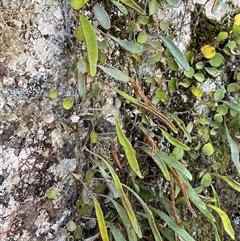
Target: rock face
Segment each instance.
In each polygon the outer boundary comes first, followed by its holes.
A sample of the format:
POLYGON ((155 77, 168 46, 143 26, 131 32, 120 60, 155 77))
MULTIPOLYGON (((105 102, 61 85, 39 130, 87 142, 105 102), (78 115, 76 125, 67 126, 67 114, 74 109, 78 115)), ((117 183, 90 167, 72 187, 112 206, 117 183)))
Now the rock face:
MULTIPOLYGON (((0 133, 1 137, 0 156, 0 241, 25 240, 52 240, 61 241, 66 240, 67 232, 65 225, 71 218, 76 189, 74 182, 68 175, 72 172, 76 172, 81 175, 85 166, 82 156, 76 158, 76 143, 85 138, 84 127, 78 128, 77 124, 70 121, 70 116, 75 113, 64 110, 61 105, 61 99, 50 99, 48 93, 53 87, 57 88, 61 97, 70 96, 76 99, 77 95, 75 85, 75 80, 69 76, 68 71, 71 64, 76 55, 71 46, 73 37, 70 30, 78 22, 77 18, 71 19, 72 14, 67 0, 10 0, 1 0, 0 5, 0 45, 0 133), (57 187, 60 194, 55 200, 46 199, 46 195, 52 187, 57 187), (83 133, 78 133, 80 128, 83 133)), ((190 28, 184 32, 190 39, 190 28)), ((84 103, 79 103, 78 109, 84 109, 84 103)), ((190 20, 190 14, 185 18, 190 20)), ((110 90, 106 90, 107 95, 110 90)))
POLYGON ((63 110, 58 100, 54 101, 48 97, 49 90, 55 86, 66 95, 73 95, 71 88, 64 90, 65 86, 69 85, 68 72, 72 56, 69 50, 67 41, 69 37, 66 29, 67 13, 70 9, 66 1, 4 1, 0 2, 2 31, 1 36, 0 71, 1 107, 1 144, 0 181, 0 240, 38 240, 55 237, 55 240, 65 240, 64 233, 58 228, 67 222, 71 214, 71 205, 74 192, 72 190, 71 181, 68 176, 70 172, 76 170, 75 147, 75 141, 71 131, 71 127, 62 129, 55 124, 59 121, 64 123, 69 114, 63 110), (46 197, 47 190, 57 185, 61 197, 53 202, 46 197))

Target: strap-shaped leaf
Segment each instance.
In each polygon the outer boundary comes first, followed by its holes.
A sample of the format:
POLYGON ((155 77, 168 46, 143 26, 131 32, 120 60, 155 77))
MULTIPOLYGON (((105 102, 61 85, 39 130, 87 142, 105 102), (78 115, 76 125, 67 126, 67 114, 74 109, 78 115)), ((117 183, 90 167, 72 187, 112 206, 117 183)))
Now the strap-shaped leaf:
POLYGON ((146 14, 144 10, 136 3, 132 0, 120 0, 120 2, 121 2, 128 6, 132 8, 141 14, 144 15, 146 14))
POLYGON ((208 204, 209 207, 213 209, 213 210, 217 212, 221 219, 222 220, 224 229, 233 240, 235 239, 235 236, 234 231, 229 218, 227 214, 221 209, 217 207, 210 204, 208 204))
POLYGON ((83 31, 86 43, 88 56, 88 59, 90 71, 90 74, 93 78, 96 74, 98 57, 98 51, 97 40, 95 32, 93 27, 89 20, 84 16, 82 15, 80 15, 80 20, 82 25, 82 29, 83 31))
POLYGON ((128 82, 130 78, 130 77, 126 75, 126 74, 119 70, 115 68, 110 68, 102 66, 97 66, 101 69, 108 75, 116 79, 117 80, 125 82, 128 82))
POLYGON ((187 71, 191 68, 190 67, 185 57, 178 47, 174 44, 174 42, 167 38, 163 36, 160 36, 161 39, 169 50, 173 56, 182 67, 187 71))
POLYGON ((154 238, 155 241, 163 241, 156 225, 154 217, 151 211, 146 204, 137 193, 127 186, 123 184, 125 188, 127 188, 138 200, 142 206, 144 210, 145 214, 146 213, 149 225, 152 231, 154 238))
POLYGON ((227 176, 218 175, 218 177, 219 177, 225 181, 226 182, 228 182, 226 183, 237 191, 240 192, 240 183, 234 180, 227 176))
POLYGON ((96 198, 95 197, 93 198, 95 210, 97 219, 100 232, 101 236, 103 241, 109 241, 109 239, 107 229, 104 218, 102 210, 100 205, 96 198))
POLYGON ((176 233, 184 239, 184 240, 189 241, 195 241, 185 229, 181 227, 170 217, 166 214, 159 210, 155 208, 151 207, 151 209, 169 225, 169 227, 173 229, 175 233, 176 233))
POLYGON ((138 162, 136 158, 134 150, 130 142, 125 135, 120 125, 119 120, 115 115, 116 130, 119 142, 123 146, 125 153, 126 156, 129 164, 134 173, 140 178, 143 178, 142 174, 141 174, 138 162))

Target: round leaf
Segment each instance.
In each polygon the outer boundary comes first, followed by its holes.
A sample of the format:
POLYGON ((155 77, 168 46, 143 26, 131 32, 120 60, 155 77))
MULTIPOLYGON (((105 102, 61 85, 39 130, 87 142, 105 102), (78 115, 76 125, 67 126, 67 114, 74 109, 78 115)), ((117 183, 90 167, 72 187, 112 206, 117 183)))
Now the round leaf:
POLYGON ((202 62, 197 62, 199 63, 195 63, 197 64, 195 65, 197 69, 203 69, 204 65, 202 62))
POLYGON ((201 48, 201 52, 206 59, 211 59, 215 56, 216 52, 215 48, 214 47, 209 45, 206 45, 201 48))
POLYGON ((192 90, 193 95, 198 98, 201 98, 203 94, 202 89, 201 89, 198 87, 194 87, 192 90))
POLYGON ((193 56, 194 56, 192 51, 187 51, 184 56, 185 56, 186 60, 190 63, 192 62, 193 56))
POLYGON ((216 41, 221 41, 227 39, 228 35, 228 32, 225 32, 223 31, 219 33, 217 37, 216 41))
POLYGON ((145 33, 147 32, 142 32, 138 35, 137 39, 137 43, 138 42, 141 44, 145 43, 147 41, 148 37, 149 36, 145 33))
POLYGON ((66 226, 68 230, 68 231, 73 232, 76 228, 77 227, 74 221, 70 220, 67 224, 66 226))
POLYGON ((232 92, 237 92, 240 88, 238 84, 236 83, 232 83, 227 86, 227 90, 229 93, 232 92))
POLYGON ((151 0, 149 3, 149 15, 153 15, 157 14, 158 10, 158 4, 156 0, 151 0))
POLYGON ((222 99, 223 99, 224 95, 224 91, 221 89, 217 89, 214 94, 214 100, 219 101, 222 99))
POLYGON ((209 156, 213 154, 214 153, 214 149, 211 143, 208 143, 204 145, 202 149, 202 154, 205 156, 209 156))
POLYGON ((222 123, 223 122, 223 118, 221 114, 215 114, 214 117, 214 121, 218 123, 222 123))
POLYGON ((51 188, 48 193, 47 196, 47 198, 52 199, 56 198, 59 193, 57 188, 51 188))
POLYGON ((184 70, 184 75, 189 78, 192 78, 194 74, 194 70, 191 66, 190 69, 188 71, 184 70))
POLYGON ((173 71, 177 71, 179 67, 178 66, 177 62, 175 61, 173 57, 169 57, 167 63, 169 68, 173 71))
POLYGON ((49 93, 49 97, 53 99, 57 98, 58 96, 58 90, 56 89, 52 89, 49 93))
POLYGON ((194 74, 194 77, 197 81, 202 82, 205 80, 205 76, 201 73, 198 73, 194 74))
POLYGON ((228 113, 228 108, 224 105, 220 105, 217 107, 217 111, 216 109, 217 113, 218 113, 224 116, 225 115, 228 113))
POLYGON ((201 182, 201 186, 205 187, 209 187, 210 186, 212 182, 212 178, 210 174, 208 173, 207 173, 202 177, 201 182))
POLYGON ((163 31, 167 31, 169 27, 169 23, 165 21, 161 21, 159 25, 161 30, 163 31))
POLYGON ((90 139, 92 144, 93 144, 97 143, 99 138, 98 134, 94 131, 92 131, 90 135, 90 139))
POLYGON ((70 0, 70 4, 73 9, 76 10, 80 10, 78 9, 82 8, 83 5, 87 2, 89 1, 83 0, 70 0))
POLYGON ((81 41, 85 41, 83 40, 85 39, 83 31, 81 26, 80 26, 76 29, 75 34, 75 36, 77 40, 81 41))
POLYGON ((208 62, 212 65, 211 66, 215 67, 219 67, 223 62, 224 61, 224 57, 219 53, 215 53, 217 54, 208 62))
POLYGON ((71 109, 71 108, 73 105, 74 101, 68 97, 67 97, 63 100, 62 104, 63 108, 67 110, 71 109))

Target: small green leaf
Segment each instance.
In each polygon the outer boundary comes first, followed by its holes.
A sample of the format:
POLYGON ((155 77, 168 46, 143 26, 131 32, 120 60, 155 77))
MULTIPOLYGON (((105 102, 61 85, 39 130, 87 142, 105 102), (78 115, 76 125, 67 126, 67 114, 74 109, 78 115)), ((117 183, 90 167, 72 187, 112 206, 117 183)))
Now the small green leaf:
POLYGON ((228 108, 224 105, 218 105, 216 112, 224 116, 225 115, 228 113, 228 108))
POLYGON ((74 10, 78 10, 82 8, 84 5, 85 4, 90 0, 70 0, 70 4, 71 6, 74 10))
POLYGON ((156 0, 151 0, 149 3, 149 13, 150 17, 152 15, 154 15, 158 13, 158 7, 159 9, 158 4, 156 0))
POLYGON ((57 188, 51 188, 48 193, 47 196, 47 198, 52 199, 56 198, 58 196, 59 192, 57 188))
POLYGON ((209 59, 209 64, 210 62, 211 66, 216 67, 218 67, 223 63, 224 59, 223 55, 219 53, 216 53, 214 57, 210 60, 209 59))
POLYGON ((201 186, 205 187, 209 187, 210 186, 212 182, 212 178, 210 174, 208 173, 207 173, 202 177, 201 182, 201 186))
POLYGON ((120 39, 113 36, 108 36, 111 38, 115 41, 123 48, 132 53, 137 54, 138 54, 142 52, 142 45, 138 44, 140 43, 132 42, 128 42, 130 41, 120 39))
POLYGON ((205 80, 205 76, 201 73, 196 73, 195 72, 194 77, 198 82, 203 82, 205 80))
POLYGON ((190 69, 188 71, 184 70, 184 75, 189 78, 192 78, 194 74, 195 71, 194 70, 191 66, 190 69))
POLYGON ((173 56, 182 67, 187 71, 191 68, 190 67, 185 57, 176 45, 169 39, 163 36, 160 36, 161 39, 169 50, 173 56))
POLYGON ((185 80, 178 83, 178 86, 183 86, 184 88, 188 88, 191 84, 186 78, 185 80))
POLYGON ((76 29, 75 34, 75 36, 77 40, 82 41, 86 40, 85 39, 84 34, 82 28, 82 26, 80 26, 76 29))
POLYGON ((236 92, 240 89, 239 85, 236 83, 231 83, 227 86, 227 90, 229 93, 236 92))
POLYGON ((180 68, 179 67, 177 63, 173 57, 169 57, 167 63, 169 68, 173 71, 176 71, 180 68))
POLYGON ((214 100, 219 101, 223 99, 224 95, 224 91, 221 89, 217 89, 214 94, 214 100))
POLYGON ((216 13, 222 1, 223 0, 215 0, 213 5, 212 6, 211 12, 212 14, 216 13))
POLYGON ((80 14, 80 19, 82 26, 83 31, 85 38, 87 49, 89 66, 90 68, 90 74, 93 78, 96 74, 98 57, 98 52, 97 39, 95 33, 95 31, 92 25, 88 19, 85 16, 81 15, 80 14))
POLYGON ((122 129, 121 128, 119 121, 119 120, 115 115, 116 130, 118 138, 118 139, 120 143, 124 148, 125 154, 127 158, 129 164, 134 173, 140 178, 143 178, 142 174, 141 174, 138 162, 135 155, 134 150, 130 142, 125 135, 122 129))
POLYGON ((49 93, 49 97, 53 99, 57 98, 58 96, 58 90, 56 89, 52 89, 49 93))
POLYGON ((107 223, 113 236, 115 241, 126 241, 126 239, 124 237, 122 230, 121 231, 115 226, 111 223, 109 223, 111 222, 107 223))
POLYGON ((97 66, 101 69, 107 74, 112 77, 116 79, 117 80, 125 82, 128 82, 130 78, 130 77, 123 72, 115 68, 110 68, 101 66, 97 66))
POLYGON ((149 20, 149 17, 144 15, 140 15, 139 17, 138 15, 137 22, 138 24, 147 25, 149 20))
POLYGON ((221 101, 224 103, 230 108, 235 111, 239 113, 240 111, 240 103, 227 101, 221 101))
POLYGON ((215 206, 208 204, 208 207, 212 208, 213 210, 217 212, 221 219, 224 227, 224 229, 233 240, 235 239, 235 236, 234 231, 231 224, 230 220, 227 214, 221 209, 215 206))
POLYGON ((176 86, 177 82, 176 78, 172 78, 168 83, 168 87, 169 93, 173 93, 177 91, 177 84, 176 86))
POLYGON ((145 33, 147 32, 142 31, 144 32, 140 32, 137 38, 137 42, 141 44, 145 43, 147 41, 148 37, 149 36, 145 33))
POLYGON ((178 140, 168 134, 167 132, 160 128, 163 135, 172 145, 179 147, 186 151, 190 151, 190 148, 178 140))
POLYGON ((214 153, 214 149, 211 143, 208 143, 204 145, 202 149, 202 154, 205 156, 209 156, 213 154, 214 153))
POLYGON ((205 67, 204 69, 206 70, 209 75, 216 76, 218 74, 218 70, 216 68, 210 67, 205 67))
POLYGON ((99 4, 96 4, 93 9, 94 10, 94 14, 99 23, 103 28, 107 30, 110 29, 111 25, 111 22, 108 14, 103 6, 99 4))
POLYGON ((216 39, 216 41, 218 41, 219 42, 224 40, 228 38, 228 32, 223 31, 219 33, 216 39))
POLYGON ((62 104, 63 108, 67 110, 71 109, 74 103, 74 101, 68 97, 67 97, 63 100, 62 104))
POLYGON ((74 221, 70 220, 67 224, 66 226, 68 230, 68 231, 72 232, 75 231, 76 227, 77 227, 74 221))
POLYGON ((192 51, 187 51, 184 55, 186 59, 189 63, 193 63, 192 62, 194 56, 192 51))
POLYGON ((124 5, 117 1, 113 0, 110 1, 125 15, 129 14, 128 13, 128 10, 127 9, 124 5))
POLYGON ((90 139, 92 144, 96 144, 97 143, 99 138, 98 134, 94 131, 92 131, 90 135, 90 139))
POLYGON ((204 65, 203 62, 197 62, 199 63, 195 63, 197 64, 195 65, 197 69, 203 69, 204 65))
POLYGON ((218 123, 222 123, 223 121, 223 116, 220 114, 215 114, 214 117, 214 121, 218 123))
POLYGON ((103 241, 109 241, 109 239, 107 229, 104 218, 102 210, 100 205, 96 198, 94 197, 93 199, 94 203, 95 211, 98 222, 99 230, 103 241))
POLYGON ((169 23, 165 21, 161 21, 159 25, 160 29, 163 31, 167 31, 169 27, 169 23))

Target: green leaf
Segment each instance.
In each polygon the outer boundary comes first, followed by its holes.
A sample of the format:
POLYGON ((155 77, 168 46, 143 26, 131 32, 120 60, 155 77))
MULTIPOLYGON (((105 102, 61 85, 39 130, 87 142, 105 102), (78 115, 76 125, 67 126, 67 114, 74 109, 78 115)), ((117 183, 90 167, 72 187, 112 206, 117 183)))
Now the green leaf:
POLYGON ((138 44, 140 43, 134 42, 128 42, 130 41, 120 39, 110 35, 109 37, 111 38, 118 43, 121 47, 134 54, 140 54, 142 51, 142 45, 138 44))
POLYGON ((240 89, 239 85, 236 83, 231 83, 227 86, 227 90, 229 93, 236 92, 240 89))
POLYGON ((121 2, 128 6, 129 7, 133 8, 135 10, 141 14, 145 15, 146 14, 144 10, 136 3, 132 0, 120 0, 120 2, 121 2))
POLYGON ((113 0, 110 1, 125 15, 129 14, 128 13, 128 10, 127 9, 124 5, 117 1, 113 0))
POLYGON ((52 188, 48 191, 47 198, 52 199, 56 198, 58 196, 59 192, 57 188, 52 188))
POLYGON ((108 14, 103 6, 99 4, 96 4, 94 7, 94 14, 99 23, 103 28, 107 30, 110 29, 111 25, 111 22, 108 14))
POLYGON ((224 123, 226 132, 227 139, 230 146, 231 154, 231 158, 238 172, 239 174, 240 172, 240 165, 239 152, 238 148, 236 144, 233 140, 229 133, 226 123, 224 123))
POLYGON ((196 73, 195 72, 194 77, 198 82, 203 82, 205 80, 205 76, 201 73, 196 73))
POLYGON ((168 134, 167 132, 160 128, 163 135, 172 145, 179 147, 186 151, 190 151, 190 148, 178 140, 168 134))
POLYGON ((166 0, 168 4, 172 7, 177 8, 179 7, 181 3, 180 0, 166 0))
POLYGON ((227 39, 228 35, 228 32, 223 31, 219 33, 216 39, 216 41, 220 42, 221 41, 227 39))
POLYGON ((119 121, 119 120, 115 115, 116 130, 118 138, 118 139, 120 143, 123 147, 129 164, 134 173, 140 178, 143 178, 142 174, 141 174, 138 162, 136 158, 134 150, 130 142, 125 135, 122 129, 121 128, 119 121))
POLYGON ((115 226, 111 223, 109 221, 108 225, 110 229, 110 230, 112 233, 115 241, 126 241, 126 239, 124 237, 122 230, 121 231, 115 226))
POLYGON ((211 213, 207 208, 205 203, 201 200, 199 196, 189 183, 187 181, 185 182, 188 187, 188 194, 189 198, 204 216, 208 218, 210 221, 215 222, 215 218, 214 217, 211 213))
POLYGON ((141 44, 145 43, 147 41, 148 37, 148 36, 145 31, 141 32, 140 32, 137 38, 137 42, 141 44))
POLYGON ((219 177, 225 181, 226 182, 228 182, 226 183, 237 191, 240 192, 240 183, 239 183, 236 181, 227 176, 218 175, 218 177, 219 177))
POLYGON ((56 89, 52 89, 49 93, 49 97, 53 99, 57 98, 58 96, 58 90, 56 89))
POLYGON ((210 174, 208 173, 207 173, 202 177, 201 182, 201 186, 205 187, 209 187, 210 186, 212 182, 212 178, 210 174))
POLYGON ((179 172, 184 176, 190 180, 192 180, 192 176, 191 174, 183 164, 175 160, 173 157, 169 156, 165 153, 158 149, 157 156, 162 160, 169 166, 173 168, 179 172))
POLYGON ((123 207, 119 205, 116 201, 108 196, 105 197, 108 198, 113 204, 122 221, 123 225, 125 226, 128 238, 128 240, 135 241, 137 241, 137 237, 131 224, 129 217, 128 217, 126 212, 123 207))
POLYGON ((80 26, 76 29, 75 34, 75 38, 80 41, 84 41, 85 38, 84 35, 82 28, 82 26, 80 26))
MULTIPOLYGON (((114 170, 110 164, 103 158, 95 153, 88 151, 89 152, 94 155, 96 156, 105 163, 112 176, 114 183, 119 192, 122 196, 121 195, 121 199, 123 206, 125 209, 133 227, 136 233, 139 238, 142 238, 142 234, 141 229, 138 222, 132 207, 127 196, 124 191, 121 183, 119 178, 114 170)), ((100 165, 99 166, 100 168, 100 165)))
POLYGON ((218 67, 223 63, 224 59, 223 55, 219 53, 218 54, 217 52, 213 58, 209 60, 209 63, 212 65, 210 66, 217 67, 218 67))
POLYGON ((66 226, 68 231, 72 232, 75 231, 76 227, 77 227, 74 221, 70 220, 67 224, 66 226))
POLYGON ((214 100, 219 101, 222 99, 223 99, 224 95, 224 91, 221 89, 217 89, 214 94, 214 100))
POLYGON ((235 111, 238 112, 240 112, 240 103, 227 101, 221 101, 224 103, 230 108, 235 111))
POLYGON ((210 67, 205 67, 204 69, 206 70, 208 74, 214 76, 218 74, 218 70, 216 68, 210 67))
POLYGON ((180 226, 171 218, 168 215, 161 211, 155 208, 151 207, 152 210, 168 225, 176 233, 185 240, 188 241, 195 241, 185 229, 180 226))
POLYGON ((187 71, 191 68, 190 67, 185 57, 176 45, 169 39, 163 36, 160 36, 161 39, 169 50, 173 56, 182 67, 187 71))
POLYGON ((71 6, 74 10, 78 10, 82 8, 84 5, 85 4, 90 0, 70 0, 70 4, 71 6))
POLYGON ((204 145, 202 149, 202 154, 205 156, 209 156, 213 154, 214 153, 214 149, 211 143, 208 143, 204 145))
POLYGON ((83 31, 85 38, 87 49, 89 66, 90 68, 90 74, 93 78, 96 74, 98 57, 98 51, 97 40, 94 29, 92 25, 88 19, 85 16, 81 15, 80 14, 80 19, 82 26, 83 31))
POLYGON ((90 139, 92 144, 96 144, 97 143, 99 138, 98 134, 94 131, 92 131, 90 135, 90 139))
POLYGON ((62 104, 63 108, 67 110, 71 109, 74 103, 74 101, 68 97, 67 97, 63 100, 62 104))
POLYGON ((154 15, 158 13, 158 7, 159 9, 158 4, 156 0, 151 0, 149 3, 149 13, 150 17, 152 15, 154 15))
POLYGON ((191 66, 190 69, 188 71, 184 70, 184 75, 188 78, 192 78, 193 77, 195 72, 193 68, 191 66))
POLYGON ((182 120, 175 115, 173 114, 169 114, 171 117, 177 124, 184 133, 184 136, 187 138, 188 142, 192 142, 192 138, 188 130, 186 129, 185 124, 182 120))
POLYGON ((221 209, 215 206, 208 204, 208 207, 212 208, 213 210, 217 212, 221 219, 224 227, 224 229, 233 240, 235 239, 235 236, 234 231, 231 224, 230 220, 227 214, 221 209))
POLYGON ((125 82, 128 82, 130 78, 130 77, 123 72, 115 68, 110 68, 101 66, 97 66, 101 69, 107 74, 112 77, 116 79, 117 80, 125 82))
POLYGON ((96 198, 94 197, 93 199, 94 203, 95 211, 98 222, 99 230, 103 241, 109 241, 109 239, 107 229, 104 218, 102 210, 100 205, 96 198))
POLYGON ((150 156, 160 169, 162 172, 164 176, 167 181, 170 181, 170 175, 167 167, 165 163, 159 155, 156 155, 154 156, 151 149, 149 147, 145 146, 141 146, 141 149, 150 156))
POLYGON ((163 241, 157 227, 155 222, 154 217, 151 211, 146 204, 137 193, 132 190, 132 189, 125 185, 123 186, 128 189, 138 200, 142 206, 144 210, 145 214, 146 213, 149 225, 152 231, 154 238, 155 241, 163 241))

